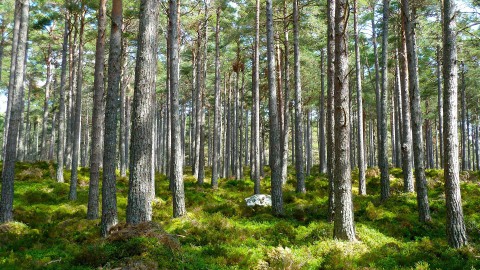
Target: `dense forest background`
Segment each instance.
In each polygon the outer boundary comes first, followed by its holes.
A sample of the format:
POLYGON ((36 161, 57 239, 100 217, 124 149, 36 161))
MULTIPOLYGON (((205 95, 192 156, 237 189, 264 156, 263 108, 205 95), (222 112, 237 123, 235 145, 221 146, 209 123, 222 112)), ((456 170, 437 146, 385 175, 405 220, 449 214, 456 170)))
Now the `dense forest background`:
POLYGON ((0 210, 0 268, 101 269, 187 269, 246 268, 273 269, 440 268, 480 268, 480 89, 480 3, 475 0, 393 0, 313 1, 295 0, 189 1, 55 0, 51 1, 3 0, 0 4, 0 75, 2 174, 0 210), (271 200, 268 206, 246 207, 245 198, 264 198, 271 200))

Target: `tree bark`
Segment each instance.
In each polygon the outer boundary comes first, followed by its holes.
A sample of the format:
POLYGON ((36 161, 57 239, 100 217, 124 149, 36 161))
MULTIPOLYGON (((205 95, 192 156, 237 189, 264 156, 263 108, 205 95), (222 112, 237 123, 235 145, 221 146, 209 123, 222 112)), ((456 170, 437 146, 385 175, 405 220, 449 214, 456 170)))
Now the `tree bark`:
POLYGON ((78 165, 79 152, 80 148, 81 119, 82 99, 83 75, 83 47, 85 16, 86 11, 83 2, 82 4, 81 11, 81 15, 79 35, 79 43, 77 75, 76 88, 76 96, 74 116, 74 121, 72 141, 72 167, 71 174, 70 185, 69 200, 76 200, 77 198, 78 165))
POLYGON ((335 136, 334 132, 335 128, 334 125, 334 107, 335 109, 334 96, 335 60, 335 0, 327 0, 327 97, 327 125, 326 129, 327 137, 327 166, 329 186, 328 209, 328 221, 333 221, 334 219, 335 208, 334 197, 334 185, 335 151, 335 136))
POLYGON ((303 141, 302 104, 302 95, 301 82, 300 63, 299 40, 298 4, 298 0, 293 0, 293 7, 294 29, 294 74, 295 96, 295 156, 296 154, 295 165, 297 182, 296 191, 298 193, 306 193, 305 182, 304 165, 305 167, 304 160, 303 141))
POLYGON ((254 189, 254 194, 260 194, 260 127, 260 118, 259 109, 260 105, 259 98, 260 100, 259 93, 259 44, 260 40, 259 33, 260 4, 260 0, 256 0, 255 25, 254 57, 253 58, 253 87, 252 91, 253 103, 252 135, 253 141, 253 151, 252 162, 254 189))
POLYGON ((443 25, 443 60, 444 66, 443 70, 444 86, 444 168, 447 217, 447 238, 451 247, 458 248, 467 244, 467 238, 463 215, 462 204, 460 188, 458 152, 457 117, 457 98, 458 88, 457 74, 458 70, 457 63, 456 32, 456 8, 453 0, 444 0, 443 5, 444 18, 443 25))
POLYGON ((365 169, 364 144, 364 140, 363 113, 362 90, 361 72, 360 53, 359 45, 358 28, 358 19, 357 0, 354 0, 354 9, 353 7, 354 16, 355 53, 356 73, 356 79, 357 101, 357 122, 358 128, 357 126, 358 153, 357 153, 359 173, 359 195, 366 195, 366 186, 365 169))
POLYGON ((171 49, 169 54, 170 68, 170 81, 171 97, 170 95, 171 111, 170 115, 172 124, 171 149, 171 174, 172 178, 173 214, 174 217, 179 217, 186 214, 183 178, 183 160, 182 156, 180 127, 179 110, 179 49, 178 45, 179 19, 179 3, 175 0, 169 0, 169 9, 170 37, 169 35, 171 49))
POLYGON ((135 74, 134 93, 132 111, 132 130, 131 137, 129 189, 128 195, 127 214, 127 224, 137 224, 143 222, 151 221, 152 215, 151 187, 152 131, 153 112, 150 110, 153 106, 155 90, 155 79, 157 68, 157 33, 159 10, 159 0, 142 0, 140 4, 140 15, 137 56, 135 74))
POLYGON ((269 100, 269 113, 270 135, 269 137, 270 141, 269 147, 270 151, 270 158, 269 163, 271 170, 271 186, 272 210, 274 215, 284 215, 282 184, 283 183, 281 171, 281 155, 279 141, 280 143, 280 137, 279 120, 277 106, 276 75, 275 64, 273 26, 273 19, 272 0, 267 0, 266 3, 267 49, 269 100))
POLYGON ((18 24, 18 30, 17 43, 15 47, 16 51, 12 51, 12 61, 11 65, 14 65, 14 73, 11 95, 8 96, 11 101, 11 110, 9 119, 7 139, 5 146, 5 156, 2 173, 2 181, 0 205, 0 223, 4 223, 13 221, 13 208, 15 165, 17 156, 17 141, 19 127, 22 116, 23 93, 23 89, 25 70, 25 61, 28 36, 29 2, 17 0, 16 5, 15 19, 15 24, 18 24))
POLYGON ((100 165, 102 157, 102 141, 103 117, 104 119, 103 111, 104 79, 105 38, 106 22, 106 17, 105 13, 106 9, 106 0, 100 0, 98 14, 98 28, 96 46, 94 81, 93 112, 92 115, 92 130, 91 137, 92 146, 90 161, 90 171, 89 194, 87 215, 87 219, 94 219, 98 218, 99 189, 100 165))
POLYGON ((334 238, 342 240, 355 241, 355 236, 353 210, 351 179, 350 157, 349 138, 350 134, 349 111, 348 63, 348 58, 347 35, 346 31, 348 22, 348 4, 346 0, 337 0, 335 8, 335 111, 335 208, 334 231, 334 238))
POLYGON ((388 46, 388 23, 390 12, 389 13, 390 0, 383 0, 383 13, 382 42, 381 67, 381 82, 380 105, 380 117, 378 118, 379 124, 379 156, 378 154, 380 173, 381 171, 381 200, 384 201, 388 199, 390 195, 390 189, 388 155, 387 121, 388 115, 388 99, 387 95, 388 91, 388 60, 387 56, 388 46))
POLYGON ((110 43, 108 65, 108 84, 105 109, 105 122, 103 162, 102 208, 101 234, 105 238, 109 233, 110 229, 118 223, 117 211, 116 188, 116 178, 115 171, 116 167, 117 125, 119 102, 118 102, 120 87, 122 63, 121 59, 122 49, 122 0, 114 0, 112 3, 111 20, 110 43))
POLYGON ((220 99, 220 46, 219 34, 220 30, 220 21, 221 7, 217 7, 216 16, 215 41, 215 103, 214 118, 213 149, 214 147, 213 154, 212 175, 211 184, 213 189, 218 189, 218 172, 220 157, 220 139, 221 134, 220 129, 220 112, 221 108, 220 99))
POLYGON ((425 173, 422 131, 422 121, 420 95, 418 76, 418 59, 416 49, 416 38, 414 24, 413 20, 415 11, 411 15, 410 13, 408 0, 402 0, 402 11, 405 23, 408 65, 409 87, 411 106, 412 131, 415 172, 415 184, 417 195, 417 200, 419 215, 419 220, 422 222, 428 222, 431 220, 429 206, 427 185, 425 173))

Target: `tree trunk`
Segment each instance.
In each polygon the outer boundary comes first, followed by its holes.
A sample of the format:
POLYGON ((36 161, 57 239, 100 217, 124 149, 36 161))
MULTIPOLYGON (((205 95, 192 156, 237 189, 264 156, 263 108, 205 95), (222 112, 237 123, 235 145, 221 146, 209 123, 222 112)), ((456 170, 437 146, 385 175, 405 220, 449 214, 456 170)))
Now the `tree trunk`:
POLYGON ((327 169, 326 157, 325 138, 325 79, 324 81, 325 75, 324 68, 325 50, 322 49, 321 52, 321 94, 320 98, 319 121, 318 127, 319 145, 319 167, 320 173, 326 173, 327 169))
POLYGON ((444 66, 443 70, 444 86, 444 168, 447 217, 447 238, 451 247, 458 248, 467 244, 467 238, 463 215, 462 204, 460 189, 458 152, 457 117, 457 95, 458 89, 457 74, 458 70, 457 63, 456 32, 456 23, 455 19, 456 13, 454 0, 444 0, 443 5, 444 18, 443 25, 443 60, 444 66))
POLYGON ((328 221, 333 221, 334 219, 335 208, 334 199, 334 182, 335 154, 334 111, 335 106, 334 97, 335 59, 335 0, 327 0, 327 74, 327 125, 326 129, 327 135, 327 164, 329 187, 328 210, 328 221))
POLYGON ((74 119, 74 124, 72 140, 72 165, 70 185, 69 200, 76 200, 77 198, 78 165, 79 152, 80 148, 81 122, 82 97, 83 77, 83 47, 85 16, 86 11, 84 6, 82 2, 81 13, 82 13, 80 22, 79 39, 78 64, 77 70, 76 93, 76 97, 74 119))
POLYGON ((252 91, 253 101, 252 134, 253 142, 252 146, 253 150, 252 162, 254 189, 254 194, 260 194, 260 128, 260 118, 259 109, 260 105, 259 98, 260 100, 259 93, 259 44, 260 40, 259 33, 260 2, 261 0, 256 0, 255 31, 254 51, 253 68, 253 87, 252 91))
POLYGON ((284 211, 283 206, 283 200, 282 183, 283 183, 281 171, 281 154, 279 142, 280 142, 280 133, 278 112, 277 107, 276 74, 275 66, 273 26, 273 19, 272 0, 267 0, 266 3, 267 48, 268 68, 269 105, 270 143, 269 142, 270 156, 269 164, 271 169, 271 186, 272 210, 274 215, 283 215, 284 211))
POLYGON ((336 25, 335 32, 335 173, 335 209, 334 232, 334 238, 344 240, 355 241, 354 221, 352 196, 350 158, 349 138, 350 134, 349 111, 348 62, 348 53, 346 32, 348 13, 348 4, 346 0, 336 1, 335 14, 335 21, 336 25))
POLYGON ((115 171, 116 167, 117 125, 117 111, 119 106, 118 101, 120 88, 121 74, 122 34, 122 0, 114 0, 112 3, 110 39, 110 43, 108 65, 108 84, 105 109, 105 121, 103 163, 102 207, 101 233, 104 238, 109 234, 109 230, 118 223, 117 211, 116 188, 116 178, 115 171))
POLYGON ((42 125, 41 146, 40 145, 41 153, 40 155, 42 160, 45 160, 47 157, 47 131, 49 107, 48 105, 50 100, 50 89, 52 73, 51 64, 51 56, 52 52, 51 45, 48 45, 47 52, 46 57, 45 55, 46 74, 45 93, 45 97, 43 107, 42 125))
POLYGON ((356 70, 356 79, 357 101, 357 123, 358 127, 357 128, 358 152, 357 156, 358 160, 359 176, 359 195, 366 195, 366 184, 365 171, 364 142, 364 138, 363 131, 364 133, 363 120, 363 110, 362 93, 362 89, 361 72, 362 74, 360 59, 359 41, 358 32, 358 19, 357 0, 354 0, 354 6, 353 10, 354 14, 355 56, 356 70))
POLYGON ((159 0, 142 0, 140 4, 140 18, 138 36, 138 44, 132 112, 132 129, 131 138, 129 187, 127 211, 127 224, 137 224, 143 222, 151 221, 152 217, 151 185, 152 133, 153 112, 150 110, 153 106, 155 90, 155 79, 157 68, 157 33, 159 10, 159 0))
POLYGON ((440 167, 443 167, 444 163, 443 156, 443 148, 444 150, 443 143, 443 99, 442 78, 442 73, 441 69, 442 61, 440 54, 441 49, 438 45, 436 50, 437 68, 437 91, 438 100, 437 98, 438 104, 438 129, 440 148, 440 167))
POLYGON ((295 96, 295 149, 296 149, 295 153, 296 157, 295 162, 296 175, 297 181, 296 192, 301 193, 306 193, 305 183, 304 166, 305 166, 304 161, 303 140, 302 107, 302 96, 301 81, 300 64, 299 41, 299 27, 298 16, 299 18, 298 9, 298 0, 293 0, 293 7, 294 29, 294 74, 295 96))
POLYGON ((427 222, 431 220, 429 208, 427 185, 425 174, 424 161, 424 157, 422 131, 422 121, 420 95, 418 76, 418 61, 416 49, 416 40, 414 24, 411 19, 416 17, 414 11, 410 14, 408 0, 402 0, 402 13, 404 18, 406 34, 407 53, 408 65, 409 88, 411 104, 412 133, 413 143, 413 148, 415 171, 415 184, 417 195, 417 200, 419 215, 419 220, 422 222, 427 222))
POLYGON ((462 171, 466 171, 468 169, 467 162, 467 150, 466 152, 467 144, 467 140, 468 134, 467 136, 468 131, 466 125, 466 118, 467 118, 466 114, 466 110, 465 77, 465 65, 463 61, 462 60, 460 64, 461 72, 460 70, 461 76, 461 159, 462 165, 461 167, 462 171))
POLYGON ((94 81, 93 111, 92 116, 92 130, 91 137, 92 147, 90 161, 90 171, 89 194, 87 215, 87 219, 97 219, 99 210, 98 201, 99 203, 99 188, 100 166, 102 155, 102 138, 101 140, 103 125, 103 108, 104 82, 104 69, 105 47, 106 14, 105 16, 106 6, 106 0, 100 0, 98 14, 98 29, 96 47, 94 81))
POLYGON ((0 223, 4 223, 13 221, 13 208, 14 186, 14 181, 17 146, 17 137, 22 113, 23 95, 23 89, 25 70, 25 60, 28 35, 29 1, 16 1, 15 23, 18 24, 18 29, 16 52, 12 50, 12 61, 11 65, 15 65, 13 78, 12 91, 12 95, 8 95, 11 100, 11 110, 9 119, 7 139, 5 146, 5 156, 2 173, 2 181, 0 205, 0 223))
MULTIPOLYGON (((408 74, 407 53, 406 48, 406 35, 404 22, 402 23, 401 38, 401 42, 398 43, 400 48, 398 56, 399 60, 399 67, 401 87, 402 109, 402 117, 403 121, 402 134, 402 167, 404 182, 404 192, 414 192, 413 177, 412 137, 410 105, 410 99, 408 91, 409 87, 408 74)), ((406 19, 402 17, 402 21, 406 19)))
POLYGON ((179 9, 179 3, 175 0, 169 0, 169 14, 170 34, 169 38, 171 48, 169 56, 170 66, 170 82, 171 96, 170 94, 171 111, 170 115, 172 124, 171 143, 171 174, 172 178, 173 214, 174 217, 182 216, 186 214, 184 189, 183 178, 183 160, 181 150, 181 141, 179 111, 179 46, 179 39, 178 35, 179 29, 179 9))
POLYGON ((220 18, 221 8, 217 6, 216 17, 215 40, 215 100, 214 121, 213 144, 213 154, 212 175, 211 184, 214 189, 218 189, 218 170, 220 158, 220 139, 221 134, 220 129, 220 112, 221 108, 220 99, 220 49, 219 39, 220 25, 220 18))
POLYGON ((387 53, 388 47, 388 25, 390 0, 383 0, 383 13, 382 42, 381 69, 381 82, 380 105, 380 114, 378 119, 379 125, 379 153, 378 151, 379 166, 381 174, 381 200, 384 201, 388 199, 390 195, 390 189, 388 155, 388 136, 387 138, 388 99, 387 95, 388 91, 388 57, 387 53))

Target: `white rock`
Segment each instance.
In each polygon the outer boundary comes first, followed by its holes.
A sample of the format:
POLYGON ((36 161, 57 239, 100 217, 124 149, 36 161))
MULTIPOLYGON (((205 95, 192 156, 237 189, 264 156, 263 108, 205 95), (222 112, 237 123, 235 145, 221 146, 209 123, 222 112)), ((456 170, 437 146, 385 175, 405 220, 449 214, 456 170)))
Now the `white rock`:
POLYGON ((251 207, 258 206, 264 207, 271 206, 272 204, 271 196, 269 195, 261 194, 258 194, 254 195, 245 199, 247 206, 251 207))

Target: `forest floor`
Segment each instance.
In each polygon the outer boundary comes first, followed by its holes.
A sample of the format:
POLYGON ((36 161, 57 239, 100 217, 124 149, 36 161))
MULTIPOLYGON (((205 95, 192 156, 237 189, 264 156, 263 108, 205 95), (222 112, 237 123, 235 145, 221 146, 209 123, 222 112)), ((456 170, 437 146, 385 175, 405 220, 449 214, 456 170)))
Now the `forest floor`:
MULTIPOLYGON (((172 219, 172 202, 167 177, 156 175, 156 200, 154 204, 153 222, 134 227, 125 226, 128 185, 128 178, 119 177, 117 188, 120 225, 110 238, 99 238, 99 220, 86 220, 88 189, 88 168, 80 169, 78 201, 68 201, 69 184, 54 182, 55 166, 49 162, 18 163, 15 186, 14 215, 16 222, 0 225, 0 269, 113 269, 119 267, 128 269, 360 269, 480 269, 480 173, 462 173, 462 195, 466 226, 469 236, 469 246, 457 250, 447 247, 445 224, 446 214, 442 170, 427 170, 432 223, 426 224, 418 223, 415 194, 402 194, 402 173, 400 169, 390 169, 392 197, 385 204, 380 204, 378 169, 368 169, 367 196, 357 196, 357 180, 354 172, 354 210, 358 242, 351 243, 332 240, 333 224, 327 221, 328 180, 314 168, 313 174, 307 178, 307 195, 295 194, 293 169, 289 169, 290 174, 284 192, 286 216, 281 218, 272 216, 269 209, 247 208, 244 199, 252 195, 254 185, 250 179, 239 181, 222 179, 218 190, 212 190, 208 184, 199 187, 187 170, 185 180, 186 203, 188 212, 186 217, 172 219)), ((269 193, 270 179, 266 177, 262 182, 262 193, 269 193)), ((65 179, 69 179, 71 173, 66 170, 65 179)))

